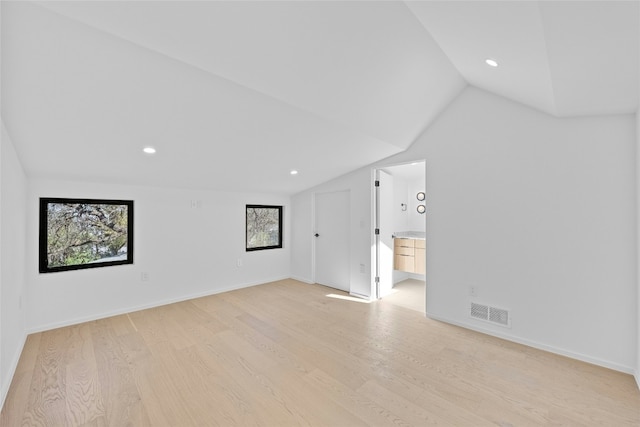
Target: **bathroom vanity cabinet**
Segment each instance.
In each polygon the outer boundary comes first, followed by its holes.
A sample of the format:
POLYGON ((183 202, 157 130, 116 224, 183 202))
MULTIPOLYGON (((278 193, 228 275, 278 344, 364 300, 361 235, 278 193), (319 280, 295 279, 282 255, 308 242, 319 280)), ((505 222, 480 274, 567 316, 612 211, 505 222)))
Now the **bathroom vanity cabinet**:
POLYGON ((426 251, 425 239, 401 237, 396 237, 394 240, 394 269, 407 272, 419 274, 425 274, 426 270, 426 266, 425 249, 426 251))

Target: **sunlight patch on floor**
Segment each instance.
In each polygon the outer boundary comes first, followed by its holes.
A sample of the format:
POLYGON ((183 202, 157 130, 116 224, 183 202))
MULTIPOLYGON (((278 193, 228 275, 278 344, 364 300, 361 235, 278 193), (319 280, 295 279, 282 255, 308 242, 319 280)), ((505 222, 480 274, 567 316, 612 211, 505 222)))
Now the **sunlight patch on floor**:
POLYGON ((335 294, 327 294, 326 297, 344 300, 355 302, 364 303, 369 304, 371 301, 365 299, 354 297, 335 294))

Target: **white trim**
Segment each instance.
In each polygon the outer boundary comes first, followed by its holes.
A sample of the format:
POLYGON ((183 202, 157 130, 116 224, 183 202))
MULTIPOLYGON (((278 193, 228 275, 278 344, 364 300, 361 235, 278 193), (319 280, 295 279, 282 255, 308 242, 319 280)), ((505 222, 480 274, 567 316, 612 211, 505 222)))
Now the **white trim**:
POLYGON ((377 194, 375 185, 375 181, 377 178, 377 169, 373 166, 370 173, 370 182, 369 186, 370 190, 370 228, 369 232, 370 246, 370 300, 377 300, 377 286, 375 280, 378 271, 377 260, 377 235, 376 237, 375 232, 377 217, 377 194))
POLYGON ((17 369, 18 364, 24 348, 28 334, 24 333, 21 344, 18 348, 14 355, 11 366, 9 371, 9 375, 5 379, 6 381, 2 384, 0 400, 0 411, 4 406, 5 400, 7 396, 8 392, 17 369))
POLYGON ((151 303, 110 311, 95 315, 81 317, 64 321, 29 328, 26 332, 31 333, 41 332, 61 327, 69 326, 119 315, 161 306, 193 299, 217 294, 264 284, 289 279, 289 275, 280 277, 264 279, 259 282, 251 282, 213 290, 158 301, 151 303))
MULTIPOLYGON (((414 163, 424 163, 424 175, 425 193, 427 190, 426 184, 427 174, 427 161, 425 157, 421 159, 408 160, 390 164, 384 163, 377 163, 371 167, 371 182, 370 186, 371 192, 371 228, 370 232, 371 244, 371 300, 381 298, 376 292, 378 288, 375 282, 375 277, 379 273, 377 252, 378 254, 378 240, 375 234, 375 228, 380 224, 377 224, 379 212, 378 209, 378 194, 375 185, 375 181, 379 178, 378 171, 383 171, 387 168, 399 166, 410 165, 414 163)), ((422 275, 411 273, 407 273, 409 278, 426 281, 426 274, 422 275)), ((393 271, 392 274, 392 286, 407 278, 395 281, 393 271)), ((425 235, 426 233, 426 227, 427 215, 424 216, 425 224, 425 235)), ((425 297, 426 299, 427 288, 425 288, 425 297)), ((427 256, 425 254, 425 262, 427 256)))
POLYGON ((637 372, 634 375, 635 380, 639 390, 640 390, 640 372, 635 371, 637 372))
POLYGON ((315 234, 317 234, 316 219, 316 197, 318 193, 315 192, 311 194, 311 222, 312 228, 311 232, 314 237, 312 238, 311 243, 311 282, 316 284, 316 246, 317 238, 315 238, 315 234))
POLYGON ((407 273, 409 274, 409 279, 412 279, 426 282, 426 274, 411 273, 407 273))
POLYGON ((369 296, 363 294, 353 293, 355 292, 350 292, 349 295, 358 298, 368 301, 373 301, 373 299, 369 296))
POLYGON ((288 278, 295 280, 308 284, 315 284, 315 282, 314 281, 310 279, 304 278, 297 276, 293 275, 288 278))
MULTIPOLYGON (((456 321, 443 317, 426 313, 428 318, 461 327, 467 329, 482 333, 509 341, 521 344, 534 348, 585 362, 621 372, 634 375, 634 369, 631 367, 601 359, 563 349, 533 341, 516 337, 512 335, 482 328, 465 322, 456 321)), ((636 375, 636 380, 640 388, 640 381, 638 381, 638 375, 636 375)))

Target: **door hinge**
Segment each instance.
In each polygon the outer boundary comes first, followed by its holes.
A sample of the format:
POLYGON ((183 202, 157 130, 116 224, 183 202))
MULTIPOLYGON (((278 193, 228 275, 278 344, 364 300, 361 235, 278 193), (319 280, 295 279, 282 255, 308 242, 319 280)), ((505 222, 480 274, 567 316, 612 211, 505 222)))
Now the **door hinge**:
POLYGON ((379 235, 380 233, 380 229, 378 228, 376 228, 374 232, 376 234, 374 235, 379 235))
POLYGON ((379 187, 380 185, 380 181, 378 180, 376 180, 374 185, 376 186, 374 187, 379 187))
POLYGON ((375 283, 379 283, 380 282, 380 278, 381 277, 377 276, 375 278, 375 283))

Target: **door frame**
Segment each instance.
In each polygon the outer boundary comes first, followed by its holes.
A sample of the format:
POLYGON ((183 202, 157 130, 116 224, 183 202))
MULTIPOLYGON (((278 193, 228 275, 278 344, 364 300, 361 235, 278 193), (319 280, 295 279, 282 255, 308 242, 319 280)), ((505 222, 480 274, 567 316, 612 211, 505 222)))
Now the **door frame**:
MULTIPOLYGON (((395 163, 381 164, 371 168, 371 232, 370 230, 371 241, 371 300, 375 300, 380 299, 378 282, 376 281, 376 277, 379 277, 380 266, 379 265, 379 250, 380 241, 379 236, 375 235, 375 231, 379 226, 379 199, 378 190, 375 184, 378 174, 378 170, 382 170, 391 167, 409 165, 413 163, 424 163, 424 187, 427 194, 427 163, 426 159, 416 159, 412 160, 395 163)), ((429 271, 428 266, 428 251, 425 251, 425 263, 427 263, 427 271, 429 271)), ((426 212, 425 215, 425 229, 428 233, 428 222, 426 212)), ((425 299, 427 298, 428 288, 428 283, 425 286, 425 299)), ((425 283, 427 283, 426 273, 425 275, 425 283)), ((425 313, 426 311, 426 303, 425 305, 425 313)))

